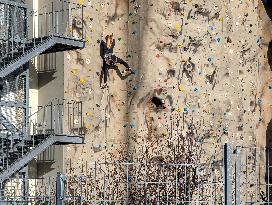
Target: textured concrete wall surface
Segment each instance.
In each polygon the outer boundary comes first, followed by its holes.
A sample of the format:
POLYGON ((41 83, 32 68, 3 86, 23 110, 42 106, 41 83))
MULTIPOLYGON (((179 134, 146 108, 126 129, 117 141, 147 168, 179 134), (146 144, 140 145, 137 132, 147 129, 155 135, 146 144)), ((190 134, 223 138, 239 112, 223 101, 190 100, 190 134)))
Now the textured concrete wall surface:
POLYGON ((84 145, 70 145, 65 147, 65 164, 74 166, 75 170, 82 167, 84 161, 123 160, 157 160, 165 162, 191 162, 208 159, 220 152, 222 143, 230 142, 234 145, 255 146, 268 146, 271 129, 271 55, 271 26, 269 12, 269 5, 265 2, 254 0, 243 1, 239 0, 185 0, 181 1, 173 0, 79 0, 74 2, 86 5, 84 17, 74 15, 75 32, 82 32, 82 20, 86 31, 86 48, 82 50, 64 52, 64 86, 65 98, 83 101, 86 136, 84 145), (102 60, 100 56, 100 43, 106 35, 111 33, 115 35, 116 43, 114 53, 128 62, 131 67, 135 70, 135 74, 123 74, 124 66, 109 70, 110 79, 107 88, 100 88, 102 60))

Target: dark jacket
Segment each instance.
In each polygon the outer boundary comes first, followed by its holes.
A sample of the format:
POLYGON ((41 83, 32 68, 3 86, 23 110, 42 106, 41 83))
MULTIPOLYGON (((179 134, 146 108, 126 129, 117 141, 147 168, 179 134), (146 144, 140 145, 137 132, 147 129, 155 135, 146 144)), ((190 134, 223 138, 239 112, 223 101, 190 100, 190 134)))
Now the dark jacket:
POLYGON ((115 46, 115 40, 114 38, 112 44, 110 48, 107 48, 106 41, 105 43, 102 39, 101 45, 101 49, 100 47, 101 51, 100 49, 101 55, 102 59, 103 57, 104 59, 105 55, 112 54, 113 52, 113 50, 115 46))

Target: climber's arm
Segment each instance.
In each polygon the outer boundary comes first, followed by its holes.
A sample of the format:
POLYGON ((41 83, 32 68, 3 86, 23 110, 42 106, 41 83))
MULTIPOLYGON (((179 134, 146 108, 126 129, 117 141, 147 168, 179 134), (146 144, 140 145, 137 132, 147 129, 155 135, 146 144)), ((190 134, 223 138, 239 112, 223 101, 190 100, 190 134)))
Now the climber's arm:
POLYGON ((113 37, 112 44, 112 50, 115 46, 115 39, 113 37))
POLYGON ((102 40, 100 44, 100 56, 103 58, 105 54, 106 50, 106 43, 102 40))

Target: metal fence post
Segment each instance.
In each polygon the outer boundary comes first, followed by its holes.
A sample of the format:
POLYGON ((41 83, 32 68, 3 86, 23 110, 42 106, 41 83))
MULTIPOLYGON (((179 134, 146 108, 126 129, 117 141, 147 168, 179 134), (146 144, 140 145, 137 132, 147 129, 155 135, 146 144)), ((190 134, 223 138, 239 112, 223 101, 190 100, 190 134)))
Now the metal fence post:
POLYGON ((240 184, 241 168, 241 147, 239 146, 237 147, 236 148, 236 163, 235 168, 236 166, 235 173, 235 205, 240 205, 240 184))
POLYGON ((231 159, 232 149, 230 144, 229 143, 225 143, 224 148, 224 199, 225 205, 231 205, 232 203, 232 192, 231 188, 232 184, 232 168, 231 159))
POLYGON ((64 205, 64 195, 65 191, 64 187, 65 183, 65 176, 61 173, 57 173, 56 184, 56 205, 64 205))

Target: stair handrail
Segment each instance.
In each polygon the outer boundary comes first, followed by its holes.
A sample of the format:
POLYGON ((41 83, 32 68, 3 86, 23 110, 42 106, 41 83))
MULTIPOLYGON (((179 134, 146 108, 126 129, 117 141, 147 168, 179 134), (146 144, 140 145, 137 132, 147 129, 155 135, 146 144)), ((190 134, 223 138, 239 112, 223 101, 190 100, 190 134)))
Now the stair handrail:
MULTIPOLYGON (((16 63, 17 58, 15 58, 12 60, 7 64, 1 68, 0 66, 0 72, 5 70, 9 65, 14 63, 15 61, 16 63)), ((35 51, 35 47, 34 47, 28 51, 23 54, 26 55, 33 51, 34 49, 35 51)), ((51 40, 53 38, 49 38, 47 39, 40 43, 45 43, 51 40)))
MULTIPOLYGON (((0 172, 0 176, 5 174, 5 172, 7 176, 8 174, 8 177, 0 177, 0 183, 11 175, 15 172, 18 171, 18 170, 24 165, 20 166, 20 168, 13 168, 16 169, 11 171, 15 171, 12 173, 11 173, 6 169, 0 172)), ((56 140, 57 142, 57 139, 51 136, 52 137, 49 137, 45 139, 44 139, 43 143, 47 142, 49 144, 53 144, 56 140)), ((9 168, 7 169, 9 169, 19 164, 20 164, 21 159, 20 158, 16 160, 9 166, 9 168)), ((38 149, 44 144, 40 143, 39 145, 34 148, 34 149, 38 149)), ((26 156, 33 154, 31 152, 31 151, 30 151, 23 155, 26 156)), ((30 161, 29 159, 27 163, 30 161)))
MULTIPOLYGON (((16 19, 16 23, 6 28, 5 30, 10 29, 11 34, 3 39, 0 39, 0 43, 4 46, 8 43, 19 43, 19 46, 12 47, 12 54, 14 50, 22 47, 31 39, 40 38, 47 37, 45 36, 51 35, 65 36, 70 38, 74 38, 80 41, 80 38, 74 36, 74 32, 67 31, 67 25, 63 24, 63 22, 59 23, 59 21, 56 22, 56 18, 60 12, 64 12, 68 11, 69 19, 72 14, 69 12, 74 9, 78 10, 81 9, 82 27, 82 33, 78 34, 84 42, 85 37, 86 29, 83 22, 83 16, 85 5, 83 4, 79 4, 66 1, 61 1, 70 5, 77 5, 77 7, 73 7, 65 8, 54 10, 54 3, 52 0, 52 10, 47 12, 43 10, 50 5, 45 5, 41 8, 35 11, 32 9, 26 11, 25 17, 20 19, 16 19), (27 34, 27 30, 29 30, 29 25, 25 22, 29 22, 33 20, 33 24, 37 24, 37 22, 39 26, 40 20, 35 23, 35 17, 39 16, 43 20, 41 16, 45 16, 45 19, 49 18, 50 22, 49 23, 49 28, 48 26, 45 34, 41 28, 41 34, 39 34, 41 27, 37 26, 38 30, 38 36, 35 36, 36 27, 33 31, 34 36, 30 36, 27 34), (26 32, 24 37, 20 37, 20 42, 16 41, 18 34, 22 34, 19 31, 15 33, 16 28, 18 28, 20 24, 25 24, 26 28, 24 30, 26 32), (61 35, 60 35, 59 30, 62 30, 61 35)), ((45 25, 44 21, 41 25, 45 25)), ((3 54, 7 55, 8 53, 3 54)))
MULTIPOLYGON (((28 129, 28 134, 32 128, 33 133, 35 129, 40 123, 36 119, 32 119, 33 116, 37 117, 38 113, 39 114, 44 111, 45 112, 48 107, 50 108, 51 106, 51 113, 53 109, 61 109, 56 111, 59 113, 54 113, 53 116, 47 112, 46 114, 42 114, 43 117, 48 116, 46 117, 51 116, 50 117, 49 121, 46 120, 41 123, 47 122, 52 124, 47 124, 45 127, 52 129, 56 132, 60 132, 58 134, 65 132, 63 129, 63 124, 66 118, 67 121, 68 119, 68 127, 67 127, 70 131, 70 133, 77 133, 82 136, 84 136, 85 135, 84 124, 82 101, 79 101, 67 99, 54 98, 46 104, 42 106, 38 106, 38 110, 36 110, 33 114, 30 110, 29 112, 30 114, 27 118, 29 126, 28 129), (74 109, 78 109, 78 112, 72 114, 72 118, 75 119, 79 119, 78 123, 76 123, 70 119, 69 113, 70 112, 68 111, 73 108, 74 109), (36 125, 36 127, 32 127, 29 125, 36 125), (58 108, 54 106, 56 106, 61 106, 58 108), (68 106, 72 105, 72 107, 68 106)), ((28 108, 32 110, 32 107, 28 108)), ((42 126, 44 126, 43 123, 42 126)))

